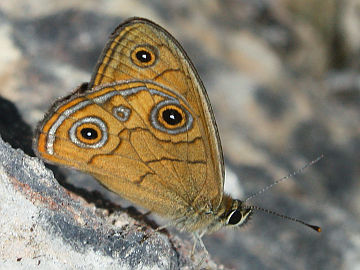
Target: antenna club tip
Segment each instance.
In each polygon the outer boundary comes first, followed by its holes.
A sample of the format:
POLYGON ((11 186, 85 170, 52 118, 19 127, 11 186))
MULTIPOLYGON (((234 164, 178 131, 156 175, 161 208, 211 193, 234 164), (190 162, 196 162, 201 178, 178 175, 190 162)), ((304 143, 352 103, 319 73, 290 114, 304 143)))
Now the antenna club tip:
POLYGON ((322 231, 321 227, 313 225, 309 225, 309 227, 310 227, 316 231, 320 233, 321 231, 322 233, 322 231))

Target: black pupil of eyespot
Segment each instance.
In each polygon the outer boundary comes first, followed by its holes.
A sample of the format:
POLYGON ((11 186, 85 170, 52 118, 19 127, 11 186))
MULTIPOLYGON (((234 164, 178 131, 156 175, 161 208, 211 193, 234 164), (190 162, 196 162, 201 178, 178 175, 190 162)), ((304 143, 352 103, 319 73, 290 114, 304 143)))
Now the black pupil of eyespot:
POLYGON ((170 125, 175 125, 179 124, 182 120, 183 118, 182 116, 177 110, 173 109, 167 109, 163 111, 162 116, 164 120, 165 121, 170 125))
POLYGON ((83 138, 85 139, 92 140, 97 138, 98 136, 98 134, 96 130, 92 128, 83 128, 80 132, 83 138))
POLYGON ((232 225, 236 225, 237 224, 241 221, 242 217, 242 215, 240 211, 236 210, 232 213, 231 212, 231 216, 228 222, 228 224, 232 225))
POLYGON ((136 52, 136 57, 140 62, 147 63, 151 61, 151 54, 147 51, 143 50, 139 50, 141 51, 136 52))

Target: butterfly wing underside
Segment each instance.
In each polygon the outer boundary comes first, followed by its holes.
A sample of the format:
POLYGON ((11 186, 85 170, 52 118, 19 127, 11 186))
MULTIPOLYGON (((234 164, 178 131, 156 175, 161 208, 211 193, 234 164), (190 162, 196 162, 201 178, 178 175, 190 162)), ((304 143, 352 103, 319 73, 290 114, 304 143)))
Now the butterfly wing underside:
POLYGON ((87 90, 79 90, 54 104, 38 128, 35 144, 35 149, 38 155, 53 163, 60 163, 92 174, 104 185, 122 196, 159 214, 176 219, 184 215, 190 208, 197 209, 209 206, 215 208, 220 204, 223 192, 224 170, 221 146, 215 121, 205 89, 193 65, 180 45, 166 30, 146 19, 134 18, 118 26, 110 38, 100 58, 87 90))

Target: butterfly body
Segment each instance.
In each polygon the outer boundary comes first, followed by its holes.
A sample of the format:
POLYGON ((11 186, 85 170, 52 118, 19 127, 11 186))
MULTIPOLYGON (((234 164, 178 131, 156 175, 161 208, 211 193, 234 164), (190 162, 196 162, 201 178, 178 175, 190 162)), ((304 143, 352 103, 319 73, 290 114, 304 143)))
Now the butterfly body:
POLYGON ((194 232, 212 232, 226 225, 243 225, 251 214, 252 210, 244 206, 242 202, 223 193, 224 165, 220 141, 210 103, 203 85, 194 67, 179 43, 165 30, 149 20, 138 18, 133 18, 120 25, 111 36, 96 67, 90 83, 82 86, 68 96, 56 102, 38 126, 34 142, 34 148, 37 155, 48 162, 72 167, 92 175, 103 185, 121 196, 162 216, 170 219, 179 229, 194 232))

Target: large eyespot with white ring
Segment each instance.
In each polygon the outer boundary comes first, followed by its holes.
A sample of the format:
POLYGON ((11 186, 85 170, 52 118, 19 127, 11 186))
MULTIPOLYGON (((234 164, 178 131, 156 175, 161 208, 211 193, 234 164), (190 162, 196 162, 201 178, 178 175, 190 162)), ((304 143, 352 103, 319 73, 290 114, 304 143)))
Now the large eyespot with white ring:
POLYGON ((86 117, 77 121, 73 124, 69 130, 69 136, 71 141, 78 146, 82 148, 99 148, 103 146, 107 142, 108 138, 108 133, 106 124, 99 118, 95 117, 86 117))
POLYGON ((190 130, 192 126, 193 122, 193 118, 191 114, 182 106, 178 102, 174 100, 166 100, 157 104, 152 110, 150 116, 150 121, 153 127, 163 132, 170 134, 178 134, 190 130))

